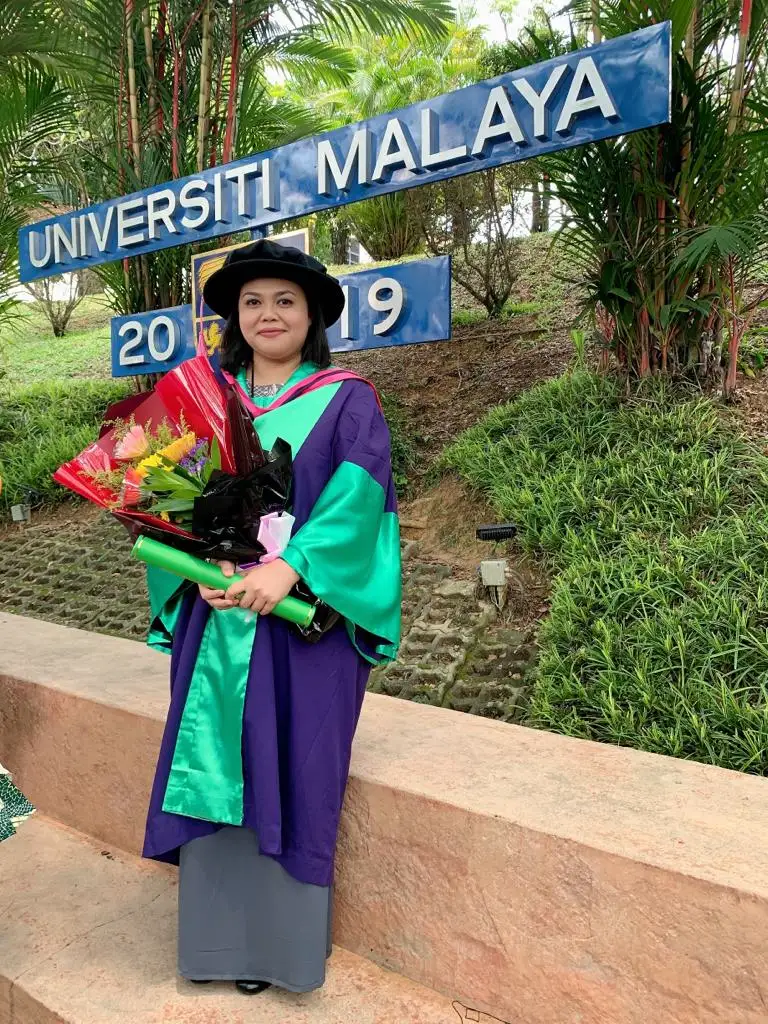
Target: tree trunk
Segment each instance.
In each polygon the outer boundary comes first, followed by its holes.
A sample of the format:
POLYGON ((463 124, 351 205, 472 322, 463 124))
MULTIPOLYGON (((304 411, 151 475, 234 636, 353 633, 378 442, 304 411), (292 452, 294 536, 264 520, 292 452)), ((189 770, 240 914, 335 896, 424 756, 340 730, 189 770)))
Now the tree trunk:
POLYGON ((542 177, 542 198, 541 221, 541 232, 548 233, 550 229, 550 217, 551 199, 552 195, 551 190, 551 180, 548 174, 545 172, 542 177))
MULTIPOLYGON (((691 221, 691 213, 689 209, 688 192, 688 186, 686 175, 690 162, 691 154, 691 127, 685 120, 685 139, 682 150, 681 184, 680 195, 680 224, 683 229, 689 228, 691 221)), ((699 2, 692 8, 691 17, 686 31, 685 46, 685 55, 692 72, 695 65, 695 44, 699 13, 699 2)), ((682 98, 682 106, 684 114, 688 112, 689 98, 685 93, 682 98)))
MULTIPOLYGON (((164 82, 166 59, 168 11, 168 0, 160 0, 158 8, 158 24, 157 28, 158 50, 156 69, 156 79, 159 84, 164 82)), ((162 100, 158 103, 157 118, 157 136, 161 135, 164 129, 164 113, 162 100)))
POLYGON ((220 116, 220 112, 222 85, 224 78, 224 68, 225 58, 223 54, 217 72, 217 83, 212 115, 211 119, 212 125, 209 136, 209 148, 210 152, 209 161, 209 167, 215 167, 217 163, 217 149, 219 141, 220 116))
POLYGON ((210 119, 209 115, 211 76, 211 46, 212 26, 210 0, 206 0, 202 18, 202 39, 198 115, 197 152, 197 171, 203 171, 210 119))
POLYGON ((336 265, 346 264, 348 257, 348 253, 349 241, 351 233, 349 226, 345 219, 339 219, 333 216, 330 220, 330 234, 332 262, 336 265))
POLYGON ((130 140, 135 170, 139 173, 141 160, 137 87, 136 78, 133 27, 133 0, 125 0, 124 10, 125 14, 127 64, 128 78, 129 118, 130 140))
POLYGON ((118 93, 116 135, 116 141, 118 160, 118 186, 121 194, 123 190, 124 169, 123 152, 123 118, 125 95, 125 56, 124 47, 121 47, 120 59, 118 93))
POLYGON ((172 118, 172 151, 171 158, 173 178, 178 178, 180 173, 179 164, 179 125, 180 103, 180 67, 181 55, 177 37, 172 26, 170 32, 173 57, 172 118))
POLYGON ((602 33, 599 24, 600 5, 599 0, 591 0, 591 16, 593 40, 594 45, 602 42, 602 33))
POLYGON ((533 185, 531 196, 532 205, 531 220, 531 225, 530 229, 531 233, 540 233, 542 230, 542 201, 541 182, 537 181, 533 185))
POLYGON ((155 75, 155 68, 153 50, 152 32, 149 7, 142 3, 141 16, 145 49, 145 61, 147 66, 148 82, 148 92, 149 98, 148 105, 150 129, 153 136, 157 137, 158 133, 157 115, 158 101, 158 93, 155 75))
POLYGON ((231 56, 230 73, 227 103, 225 133, 222 154, 222 163, 227 164, 232 158, 236 135, 235 131, 236 121, 236 102, 239 85, 239 70, 241 38, 239 28, 239 0, 233 0, 231 16, 231 31, 230 42, 231 56))
POLYGON ((734 75, 734 81, 731 99, 730 117, 728 129, 728 134, 733 135, 739 126, 743 109, 745 91, 744 86, 748 38, 750 30, 752 10, 752 0, 742 0, 742 4, 739 29, 738 49, 734 75))

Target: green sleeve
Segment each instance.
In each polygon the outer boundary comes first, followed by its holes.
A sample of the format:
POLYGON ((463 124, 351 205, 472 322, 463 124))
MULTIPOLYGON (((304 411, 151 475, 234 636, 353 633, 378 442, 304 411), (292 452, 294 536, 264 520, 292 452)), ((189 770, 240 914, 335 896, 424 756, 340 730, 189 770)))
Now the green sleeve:
POLYGON ((361 655, 374 664, 395 659, 400 638, 401 574, 399 524, 396 512, 385 512, 386 494, 382 486, 360 465, 347 461, 340 464, 323 490, 308 520, 295 534, 281 557, 301 576, 316 595, 345 618, 350 636, 361 655))
POLYGON ((183 598, 194 585, 187 581, 154 566, 147 566, 147 585, 150 609, 150 622, 147 643, 151 648, 170 654, 175 630, 180 615, 183 598))

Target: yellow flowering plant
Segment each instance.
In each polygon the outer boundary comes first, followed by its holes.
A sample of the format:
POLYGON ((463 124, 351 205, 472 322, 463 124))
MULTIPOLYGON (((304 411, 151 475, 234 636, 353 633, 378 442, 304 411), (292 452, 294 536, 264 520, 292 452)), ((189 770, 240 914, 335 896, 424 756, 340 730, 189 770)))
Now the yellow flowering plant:
POLYGON ((153 429, 151 423, 140 426, 132 420, 115 422, 115 458, 121 467, 106 472, 102 471, 92 473, 95 483, 114 492, 116 496, 114 508, 135 508, 186 528, 191 524, 194 500, 202 494, 214 469, 221 469, 220 454, 216 442, 212 447, 188 428, 182 419, 180 436, 165 421, 153 429))

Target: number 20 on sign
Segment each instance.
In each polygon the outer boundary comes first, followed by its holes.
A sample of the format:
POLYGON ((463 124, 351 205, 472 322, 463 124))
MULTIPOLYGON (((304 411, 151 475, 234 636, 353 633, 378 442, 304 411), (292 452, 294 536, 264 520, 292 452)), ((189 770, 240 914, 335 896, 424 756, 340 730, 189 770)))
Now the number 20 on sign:
POLYGON ((111 329, 112 375, 116 377, 168 371, 195 354, 192 333, 192 310, 190 304, 161 310, 112 318, 111 329))
MULTIPOLYGON (((450 257, 438 257, 347 274, 339 276, 346 300, 342 318, 327 331, 331 350, 339 352, 445 340, 451 337, 450 310, 450 257)), ((170 370, 195 354, 196 348, 191 304, 168 309, 113 318, 111 325, 112 359, 112 376, 134 376, 170 370)), ((205 321, 206 332, 213 323, 222 331, 225 323, 216 317, 205 321)))

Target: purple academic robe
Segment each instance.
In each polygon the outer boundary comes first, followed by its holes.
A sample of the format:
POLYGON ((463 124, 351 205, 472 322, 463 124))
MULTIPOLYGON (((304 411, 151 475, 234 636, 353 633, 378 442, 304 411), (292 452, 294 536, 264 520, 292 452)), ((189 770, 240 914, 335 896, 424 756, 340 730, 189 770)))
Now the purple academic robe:
MULTIPOLYGON (((242 737, 244 793, 243 824, 257 832, 261 852, 274 858, 298 881, 324 886, 331 884, 338 825, 349 768, 352 741, 365 692, 370 665, 355 648, 342 621, 314 645, 304 641, 279 617, 260 617, 247 680, 242 737)), ((293 483, 294 534, 305 523, 337 467, 345 461, 362 468, 385 490, 385 513, 397 512, 391 469, 388 430, 372 389, 360 381, 346 381, 339 386, 295 457, 293 483)), ((180 846, 220 829, 216 823, 164 812, 162 807, 180 723, 209 610, 195 588, 186 595, 174 632, 171 662, 171 701, 150 802, 143 856, 178 864, 180 846)), ((371 653, 382 638, 358 629, 357 642, 361 649, 371 653)))

